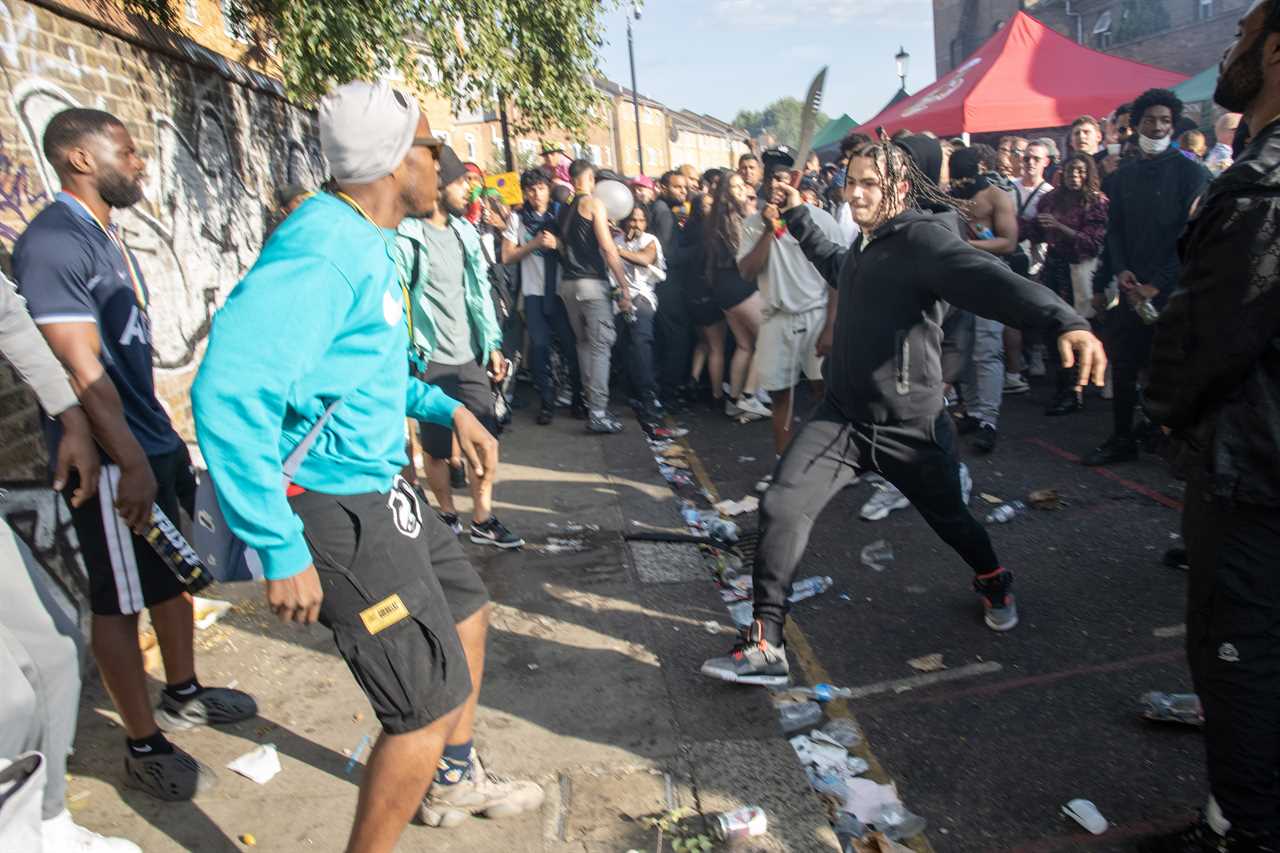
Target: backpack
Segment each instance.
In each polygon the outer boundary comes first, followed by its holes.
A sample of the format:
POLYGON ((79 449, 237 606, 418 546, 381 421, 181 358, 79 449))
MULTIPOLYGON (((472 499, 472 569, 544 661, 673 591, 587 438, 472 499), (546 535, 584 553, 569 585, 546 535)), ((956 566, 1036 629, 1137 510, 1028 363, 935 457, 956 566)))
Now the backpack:
MULTIPOLYGON (((248 546, 233 533, 222 512, 212 478, 208 471, 203 471, 197 486, 191 545, 213 578, 220 583, 264 580, 262 561, 256 551, 248 546)), ((287 488, 341 400, 331 403, 301 441, 286 458, 282 466, 283 487, 287 488)))

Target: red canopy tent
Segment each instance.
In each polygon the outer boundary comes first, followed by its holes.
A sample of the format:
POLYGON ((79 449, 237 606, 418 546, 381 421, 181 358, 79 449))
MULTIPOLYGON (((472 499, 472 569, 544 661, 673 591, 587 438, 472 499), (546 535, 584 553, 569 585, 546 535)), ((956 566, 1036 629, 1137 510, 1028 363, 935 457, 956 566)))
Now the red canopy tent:
POLYGON ((879 125, 891 134, 902 128, 914 131, 930 130, 940 136, 1066 126, 1083 113, 1101 117, 1148 88, 1169 88, 1188 79, 1183 75, 1116 57, 1080 45, 1020 11, 963 64, 908 99, 892 104, 858 130, 872 135, 879 125))

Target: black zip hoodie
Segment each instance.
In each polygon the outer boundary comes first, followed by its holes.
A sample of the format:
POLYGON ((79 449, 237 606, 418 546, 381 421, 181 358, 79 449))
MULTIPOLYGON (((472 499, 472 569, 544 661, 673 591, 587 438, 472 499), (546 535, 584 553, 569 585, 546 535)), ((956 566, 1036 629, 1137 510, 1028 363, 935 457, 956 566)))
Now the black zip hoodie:
POLYGON ((875 424, 893 424, 920 418, 935 418, 943 410, 942 326, 949 304, 1020 329, 1089 330, 1089 324, 1049 289, 1017 275, 995 256, 975 248, 959 236, 958 214, 908 210, 876 229, 869 241, 860 236, 848 250, 826 239, 802 205, 786 212, 787 225, 810 261, 840 293, 833 345, 827 364, 827 397, 849 420, 875 424))

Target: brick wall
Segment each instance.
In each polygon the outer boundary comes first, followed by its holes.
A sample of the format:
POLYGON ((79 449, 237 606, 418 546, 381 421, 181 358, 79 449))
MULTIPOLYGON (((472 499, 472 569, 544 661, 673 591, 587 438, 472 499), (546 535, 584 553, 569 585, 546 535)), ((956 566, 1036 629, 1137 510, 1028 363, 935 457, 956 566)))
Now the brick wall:
MULTIPOLYGON (((158 34, 122 17, 91 26, 86 0, 53 9, 19 0, 0 0, 0 89, 0 262, 7 270, 14 241, 59 187, 40 151, 40 138, 51 115, 69 106, 90 106, 111 111, 126 123, 149 164, 145 200, 137 208, 117 214, 116 221, 139 260, 153 297, 151 312, 159 392, 184 438, 193 438, 188 392, 202 353, 211 315, 256 257, 269 221, 274 187, 291 182, 317 186, 325 173, 311 114, 287 103, 274 81, 171 34, 158 34)), ((60 502, 50 500, 44 487, 46 463, 35 402, 6 365, 0 368, 0 485, 10 493, 0 513, 23 524, 14 524, 69 588, 77 585, 79 575, 64 563, 69 549, 60 502)))

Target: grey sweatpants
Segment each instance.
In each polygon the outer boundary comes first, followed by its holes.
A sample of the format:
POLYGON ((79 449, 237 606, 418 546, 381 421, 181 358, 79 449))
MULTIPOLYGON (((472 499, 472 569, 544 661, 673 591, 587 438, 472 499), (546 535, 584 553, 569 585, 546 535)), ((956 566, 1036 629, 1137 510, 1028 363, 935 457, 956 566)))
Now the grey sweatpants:
POLYGON ((565 279, 559 285, 558 291, 564 302, 575 337, 582 384, 589 409, 596 414, 604 412, 608 407, 611 351, 617 339, 612 301, 605 281, 597 279, 565 279))
POLYGON ((47 574, 4 519, 0 517, 0 757, 13 759, 23 752, 40 751, 45 757, 47 770, 42 812, 44 819, 53 818, 65 808, 66 763, 75 732, 80 692, 80 629, 53 595, 47 574))

